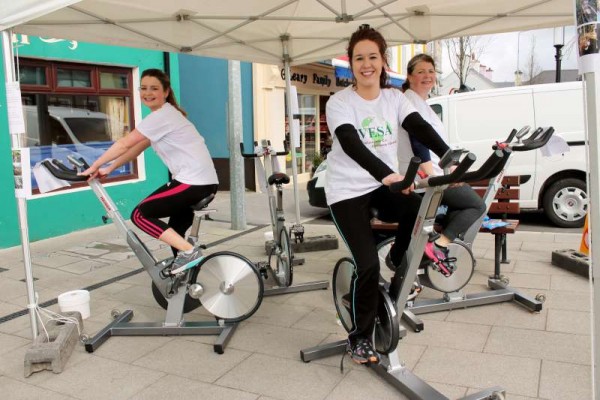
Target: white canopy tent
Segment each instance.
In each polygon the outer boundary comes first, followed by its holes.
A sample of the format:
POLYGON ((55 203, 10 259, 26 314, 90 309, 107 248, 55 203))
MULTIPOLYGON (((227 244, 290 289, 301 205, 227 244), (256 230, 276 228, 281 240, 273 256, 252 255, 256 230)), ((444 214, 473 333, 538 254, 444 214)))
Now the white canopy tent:
POLYGON ((41 36, 54 36, 84 41, 185 53, 279 65, 286 55, 291 65, 295 65, 332 58, 345 52, 345 46, 350 35, 359 25, 367 23, 380 30, 390 45, 421 42, 462 35, 476 35, 574 24, 573 2, 568 0, 510 0, 498 1, 464 0, 457 1, 439 0, 228 0, 216 1, 174 0, 166 2, 159 0, 80 0, 23 0, 17 1, 1 0, 0 30, 14 27, 15 32, 41 36), (282 49, 287 41, 287 55, 282 49))
MULTIPOLYGON (((179 0, 166 2, 158 0, 141 1, 101 0, 22 0, 18 2, 3 0, 0 15, 0 30, 13 27, 15 32, 46 37, 57 37, 84 41, 192 54, 268 64, 282 64, 286 71, 290 66, 332 58, 344 53, 349 36, 360 25, 366 23, 380 30, 391 46, 418 42, 423 43, 442 38, 460 35, 471 35, 573 24, 572 2, 563 0, 507 0, 499 2, 475 0, 448 1, 444 0, 415 1, 397 0, 243 0, 209 1, 179 0)), ((300 222, 296 153, 291 151, 293 171, 296 225, 300 222)), ((289 70, 286 76, 288 116, 292 115, 289 74, 289 70)), ((296 132, 292 132, 291 143, 297 143, 296 132)))
MULTIPOLYGON (((291 109, 289 71, 290 66, 327 59, 344 53, 348 38, 361 24, 368 24, 380 30, 391 45, 426 42, 451 37, 533 29, 575 24, 574 2, 570 0, 350 0, 222 0, 218 1, 178 0, 19 0, 0 0, 0 31, 10 29, 18 33, 192 54, 254 62, 283 65, 286 70, 288 116, 292 115, 291 109)), ((592 205, 600 203, 597 129, 598 125, 596 96, 599 89, 592 74, 586 74, 587 107, 590 171, 589 188, 592 205)), ((591 236, 600 235, 600 217, 591 206, 591 236)), ((293 158, 296 210, 296 222, 299 222, 299 207, 296 177, 296 162, 293 158)), ((596 313, 594 319, 594 344, 600 327, 600 314, 596 313)), ((595 288, 593 292, 596 311, 600 288, 595 288)), ((599 362, 598 350, 594 347, 594 366, 599 362)), ((593 265, 596 269, 600 262, 592 252, 593 265)), ((596 367, 593 382, 600 382, 596 367)), ((596 397, 600 397, 596 384, 594 389, 596 397)), ((9 64, 5 51, 5 66, 9 64)))

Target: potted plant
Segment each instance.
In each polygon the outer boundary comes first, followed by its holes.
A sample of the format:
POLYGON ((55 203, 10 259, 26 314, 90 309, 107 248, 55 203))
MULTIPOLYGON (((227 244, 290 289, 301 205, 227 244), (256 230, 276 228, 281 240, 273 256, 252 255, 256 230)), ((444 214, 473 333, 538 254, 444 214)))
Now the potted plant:
POLYGON ((315 171, 319 165, 323 162, 324 158, 319 152, 315 152, 312 159, 311 173, 311 177, 314 175, 315 171))

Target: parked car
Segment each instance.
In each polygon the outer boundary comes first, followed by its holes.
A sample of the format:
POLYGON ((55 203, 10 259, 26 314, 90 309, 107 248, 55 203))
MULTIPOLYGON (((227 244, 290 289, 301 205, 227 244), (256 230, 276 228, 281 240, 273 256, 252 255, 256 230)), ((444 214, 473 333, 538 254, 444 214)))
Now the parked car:
POLYGON ((314 207, 328 208, 326 200, 325 192, 324 188, 325 182, 325 177, 327 166, 327 161, 323 160, 316 169, 311 179, 307 183, 307 191, 309 198, 309 204, 314 207))

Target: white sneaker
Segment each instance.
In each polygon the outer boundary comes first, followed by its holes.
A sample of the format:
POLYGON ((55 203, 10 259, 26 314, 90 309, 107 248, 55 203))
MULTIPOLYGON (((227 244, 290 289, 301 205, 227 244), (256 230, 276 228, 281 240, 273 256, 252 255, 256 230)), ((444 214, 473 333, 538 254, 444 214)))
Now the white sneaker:
POLYGON ((199 247, 195 247, 191 253, 186 253, 182 251, 179 251, 171 266, 170 271, 170 275, 175 275, 188 269, 195 267, 203 258, 199 247))

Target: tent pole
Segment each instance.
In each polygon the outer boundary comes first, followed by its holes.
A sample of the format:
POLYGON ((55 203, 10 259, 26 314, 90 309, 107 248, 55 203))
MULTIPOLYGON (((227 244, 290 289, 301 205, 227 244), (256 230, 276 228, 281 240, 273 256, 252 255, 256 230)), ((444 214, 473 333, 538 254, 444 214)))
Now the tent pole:
MULTIPOLYGON (((17 196, 17 205, 22 247, 25 276, 26 283, 29 314, 31 325, 32 340, 38 336, 37 318, 33 308, 36 306, 35 291, 33 281, 31 258, 29 242, 27 211, 27 204, 26 199, 22 196, 17 196)), ((2 54, 5 73, 5 79, 7 83, 17 82, 16 73, 12 44, 12 30, 4 30, 2 33, 2 54)), ((10 132, 10 123, 9 125, 9 133, 11 137, 11 146, 13 150, 20 150, 22 141, 22 132, 10 132)))
POLYGON ((290 59, 288 51, 288 37, 284 35, 281 37, 283 48, 283 59, 285 75, 286 93, 286 101, 287 105, 286 110, 288 123, 288 127, 290 134, 290 148, 292 164, 293 183, 295 207, 295 223, 292 227, 291 230, 301 242, 303 239, 304 229, 300 222, 300 210, 298 184, 298 176, 295 145, 297 132, 292 128, 294 116, 292 109, 290 59))
POLYGON ((595 399, 600 399, 600 313, 600 279, 594 279, 600 276, 600 250, 596 251, 599 246, 594 246, 594 239, 600 238, 600 210, 596 208, 600 201, 600 181, 599 177, 600 165, 600 142, 598 136, 599 125, 598 114, 598 103, 599 87, 595 72, 583 73, 584 83, 586 133, 588 144, 588 183, 589 205, 588 210, 590 241, 590 258, 591 262, 590 277, 593 322, 592 327, 592 349, 593 357, 592 361, 593 389, 595 399))
POLYGON ((244 168, 243 159, 239 150, 239 143, 243 143, 242 108, 240 61, 228 60, 228 91, 229 95, 228 108, 228 129, 230 160, 230 185, 231 207, 231 227, 235 230, 242 230, 246 229, 246 216, 244 200, 245 187, 244 168))

